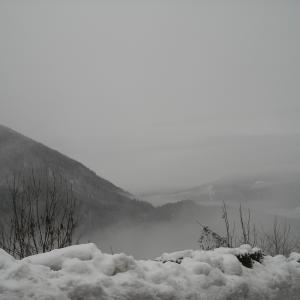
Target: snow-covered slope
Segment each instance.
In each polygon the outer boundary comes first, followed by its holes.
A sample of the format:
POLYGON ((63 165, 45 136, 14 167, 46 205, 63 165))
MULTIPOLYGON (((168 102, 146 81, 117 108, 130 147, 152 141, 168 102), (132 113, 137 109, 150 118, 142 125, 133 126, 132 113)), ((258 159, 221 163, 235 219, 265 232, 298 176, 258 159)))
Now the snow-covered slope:
POLYGON ((132 300, 155 300, 162 299, 166 300, 235 299, 299 299, 300 291, 300 254, 294 252, 288 259, 282 256, 266 257, 262 263, 255 262, 252 270, 242 266, 235 255, 250 250, 246 246, 237 249, 220 248, 213 251, 196 251, 190 250, 169 254, 165 254, 157 261, 151 260, 136 260, 132 257, 124 254, 117 254, 111 255, 102 253, 94 244, 83 244, 53 251, 48 253, 32 256, 19 261, 14 259, 5 252, 0 249, 0 300, 7 300, 17 299, 62 300, 68 299, 77 300, 94 300, 98 299, 105 300, 121 299, 132 300), (159 260, 166 260, 180 257, 181 263, 169 262, 164 263, 159 260))

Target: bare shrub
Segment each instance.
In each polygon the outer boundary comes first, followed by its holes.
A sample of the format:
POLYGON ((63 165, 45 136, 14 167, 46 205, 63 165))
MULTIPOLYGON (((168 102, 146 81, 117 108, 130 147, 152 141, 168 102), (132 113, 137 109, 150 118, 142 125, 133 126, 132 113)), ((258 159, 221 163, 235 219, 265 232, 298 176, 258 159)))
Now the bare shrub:
POLYGON ((198 242, 199 242, 201 249, 212 249, 223 246, 230 247, 237 247, 242 244, 248 244, 254 247, 259 247, 265 254, 276 255, 278 254, 287 255, 294 251, 299 251, 300 247, 300 239, 292 233, 291 225, 286 220, 279 222, 277 217, 274 217, 274 221, 271 230, 265 232, 264 229, 258 230, 256 225, 252 218, 252 214, 249 208, 246 213, 241 204, 239 207, 239 230, 236 230, 235 222, 231 222, 228 212, 227 206, 225 202, 223 202, 222 209, 222 219, 224 220, 225 230, 225 236, 223 237, 206 226, 200 224, 202 228, 198 242))
POLYGON ((30 255, 49 251, 55 248, 61 248, 72 244, 74 232, 77 226, 77 212, 78 204, 73 193, 72 187, 62 175, 53 172, 49 170, 40 173, 32 170, 30 174, 14 175, 8 180, 8 184, 10 205, 10 213, 6 220, 2 220, 0 230, 0 246, 9 253, 14 256, 20 258, 30 255))
POLYGON ((285 255, 289 255, 292 251, 300 250, 300 243, 299 238, 295 236, 292 232, 291 226, 286 219, 280 223, 277 217, 274 218, 272 229, 270 232, 263 232, 263 246, 266 252, 272 255, 280 254, 285 255))

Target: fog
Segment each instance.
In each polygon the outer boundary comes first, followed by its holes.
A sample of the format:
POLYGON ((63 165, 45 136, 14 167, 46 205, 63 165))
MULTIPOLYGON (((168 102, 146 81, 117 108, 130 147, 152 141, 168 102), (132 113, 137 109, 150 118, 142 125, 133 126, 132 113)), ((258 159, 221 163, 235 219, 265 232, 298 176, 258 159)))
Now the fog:
MULTIPOLYGON (((138 226, 132 226, 124 227, 118 226, 96 232, 89 236, 87 240, 96 244, 106 253, 118 253, 122 252, 131 255, 137 258, 145 259, 157 257, 163 253, 187 249, 199 249, 197 242, 200 230, 199 226, 196 222, 192 223, 180 222, 172 222, 168 223, 155 223, 138 226)), ((83 241, 86 241, 86 237, 84 237, 83 241)))
MULTIPOLYGON (((107 253, 117 253, 121 252, 132 255, 136 258, 147 259, 157 257, 166 252, 171 252, 188 249, 199 249, 200 246, 198 242, 202 229, 201 225, 207 226, 221 236, 226 236, 224 219, 222 219, 222 206, 219 204, 214 207, 201 206, 193 212, 189 211, 181 212, 179 216, 173 218, 169 221, 155 222, 148 222, 137 224, 117 224, 106 229, 97 230, 91 231, 82 237, 80 242, 93 242, 103 251, 107 253)), ((265 233, 269 233, 273 231, 274 215, 265 213, 251 209, 251 228, 255 227, 259 236, 263 237, 265 233)), ((234 230, 236 239, 241 237, 240 219, 238 208, 233 206, 228 206, 228 211, 230 226, 230 230, 234 230)), ((288 223, 291 227, 291 231, 290 238, 299 237, 300 219, 288 219, 288 223)), ((280 227, 282 229, 287 219, 278 216, 277 220, 280 227)), ((244 218, 247 219, 248 209, 244 203, 243 210, 244 218)))
POLYGON ((300 117, 299 87, 300 69, 300 10, 298 1, 165 1, 21 1, 0 1, 0 122, 82 162, 105 178, 134 193, 141 193, 155 189, 175 188, 192 186, 245 170, 259 171, 268 168, 278 168, 298 161, 300 117), (268 151, 261 154, 266 144, 268 151), (275 147, 285 144, 279 149, 275 147))

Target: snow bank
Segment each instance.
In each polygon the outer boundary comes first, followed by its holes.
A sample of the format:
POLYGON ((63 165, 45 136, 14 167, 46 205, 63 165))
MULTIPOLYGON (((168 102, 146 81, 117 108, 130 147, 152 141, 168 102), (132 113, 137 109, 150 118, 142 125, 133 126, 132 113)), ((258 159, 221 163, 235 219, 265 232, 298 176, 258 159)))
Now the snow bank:
POLYGON ((117 254, 111 255, 103 253, 93 244, 86 244, 73 246, 29 257, 22 260, 16 260, 0 249, 0 300, 20 299, 59 300, 71 299, 76 300, 116 300, 183 300, 214 299, 300 299, 300 254, 294 252, 287 258, 281 256, 265 257, 262 263, 255 262, 252 269, 244 267, 235 256, 244 253, 254 251, 250 246, 244 246, 236 249, 220 248, 213 251, 196 251, 190 250, 164 254, 155 260, 136 260, 132 257, 124 254, 117 254))

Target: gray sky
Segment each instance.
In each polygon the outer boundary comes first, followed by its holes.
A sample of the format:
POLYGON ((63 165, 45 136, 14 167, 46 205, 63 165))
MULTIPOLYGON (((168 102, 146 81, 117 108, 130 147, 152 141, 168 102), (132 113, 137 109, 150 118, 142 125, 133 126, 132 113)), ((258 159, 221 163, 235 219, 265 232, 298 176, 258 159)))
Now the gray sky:
POLYGON ((172 187, 192 186, 231 173, 292 165, 299 159, 300 103, 300 1, 45 1, 1 1, 0 3, 0 122, 82 162, 102 176, 133 192, 172 187))

